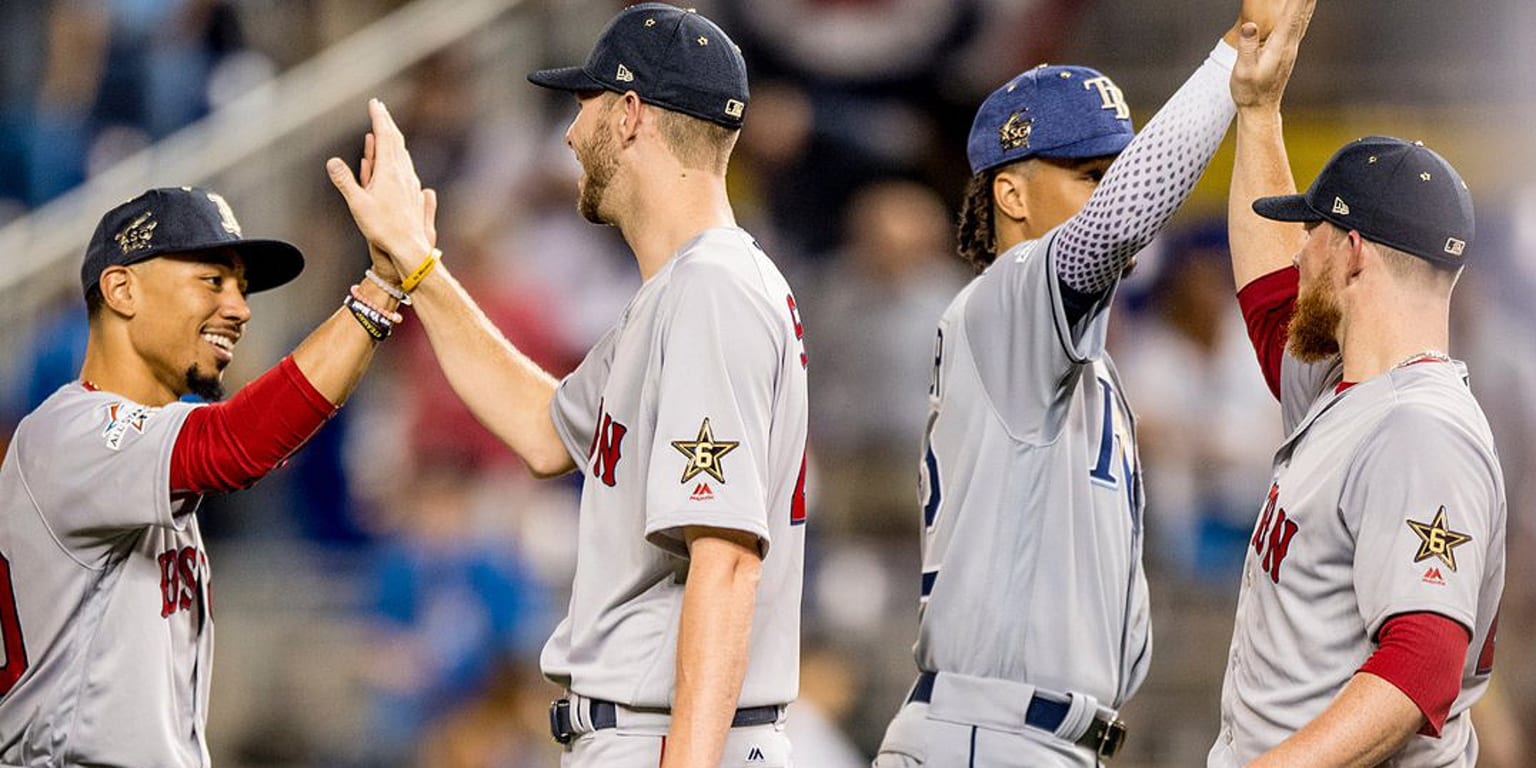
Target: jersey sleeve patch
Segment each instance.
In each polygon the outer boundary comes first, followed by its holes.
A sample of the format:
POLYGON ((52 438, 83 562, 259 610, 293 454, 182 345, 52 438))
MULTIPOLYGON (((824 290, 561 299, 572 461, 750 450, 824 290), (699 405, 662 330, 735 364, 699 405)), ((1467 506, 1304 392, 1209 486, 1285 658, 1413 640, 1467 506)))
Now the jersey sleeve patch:
MULTIPOLYGON (((672 447, 688 459, 679 482, 685 484, 702 473, 706 473, 722 485, 726 483, 722 458, 739 445, 739 441, 717 440, 714 436, 709 417, 705 417, 694 440, 675 440, 670 443, 672 447)), ((703 486, 705 495, 709 495, 707 485, 703 486)))
POLYGON ((1413 559, 1414 564, 1433 557, 1437 558, 1452 572, 1457 570, 1455 547, 1471 542, 1473 537, 1468 534, 1452 530, 1447 522, 1446 507, 1441 505, 1430 524, 1410 519, 1405 522, 1420 539, 1420 545, 1413 559))
POLYGON ((130 430, 142 435, 148 420, 158 409, 134 403, 119 401, 113 401, 104 408, 105 424, 100 434, 107 448, 114 451, 121 450, 123 440, 130 430))

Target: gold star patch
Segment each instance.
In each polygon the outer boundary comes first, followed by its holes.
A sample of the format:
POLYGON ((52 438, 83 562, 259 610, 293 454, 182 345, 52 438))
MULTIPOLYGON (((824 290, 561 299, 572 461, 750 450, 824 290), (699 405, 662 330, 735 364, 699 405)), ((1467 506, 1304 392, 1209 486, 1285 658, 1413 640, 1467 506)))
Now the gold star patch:
POLYGON ((1412 520, 1406 521, 1408 525, 1421 540, 1420 546, 1414 560, 1415 564, 1431 557, 1438 557, 1450 570, 1455 571, 1457 567, 1454 552, 1455 547, 1473 540, 1470 535, 1450 530, 1447 524, 1445 507, 1441 505, 1432 523, 1427 524, 1412 520))
POLYGON ((1015 112, 1009 118, 999 129, 999 139, 1002 150, 1007 151, 1023 148, 1028 148, 1032 129, 1032 120, 1028 118, 1021 119, 1023 113, 1015 112))
POLYGON ((701 473, 707 473, 721 483, 725 483, 721 458, 740 444, 736 441, 715 441, 709 419, 705 417, 695 441, 672 441, 671 445, 690 460, 683 472, 680 483, 685 483, 701 473))

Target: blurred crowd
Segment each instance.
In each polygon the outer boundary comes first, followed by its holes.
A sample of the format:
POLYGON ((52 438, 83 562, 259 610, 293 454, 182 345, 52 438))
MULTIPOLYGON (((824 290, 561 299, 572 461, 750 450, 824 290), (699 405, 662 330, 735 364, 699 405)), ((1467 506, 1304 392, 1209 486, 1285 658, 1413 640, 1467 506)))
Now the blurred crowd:
MULTIPOLYGON (((937 317, 970 275, 953 253, 953 216, 965 176, 964 139, 976 103, 995 84, 1040 61, 1082 61, 1121 74, 1100 60, 1111 0, 720 0, 696 3, 732 32, 750 61, 753 100, 729 179, 737 216, 781 266, 798 292, 811 363, 811 534, 808 540, 802 697, 790 711, 798 764, 824 768, 865 765, 912 679, 918 583, 916 464, 937 317)), ((223 765, 522 767, 554 765, 543 708, 558 693, 538 676, 538 650, 567 604, 579 480, 532 481, 513 454, 476 423, 440 375, 420 326, 409 322, 382 350, 358 395, 287 468, 251 491, 206 503, 202 512, 217 575, 221 622, 210 741, 223 765)), ((1199 763, 1215 732, 1217 700, 1239 570, 1279 433, 1278 410, 1261 379, 1233 296, 1222 207, 1226 183, 1219 161, 1193 202, 1118 291, 1111 342, 1137 414, 1146 479, 1157 654, 1151 679, 1126 715, 1132 731, 1124 766, 1199 763)), ((0 4, 0 222, 23 214, 403 3, 399 0, 34 0, 0 4)), ((513 343, 556 376, 571 370, 639 286, 636 269, 617 233, 582 222, 574 208, 577 167, 561 138, 575 103, 525 89, 516 115, 485 112, 471 44, 447 49, 411 71, 389 96, 424 182, 440 191, 439 241, 459 278, 513 343)), ((1478 257, 1456 293, 1453 353, 1469 362, 1473 388, 1492 421, 1509 488, 1509 564, 1494 692, 1509 705, 1479 720, 1490 765, 1523 766, 1536 717, 1536 567, 1521 556, 1536 540, 1536 359, 1529 355, 1536 319, 1530 307, 1536 215, 1522 211, 1517 183, 1467 174, 1500 196, 1480 197, 1478 257)), ((77 373, 84 340, 83 307, 67 296, 40 320, 0 381, 0 450, 20 416, 77 373)), ((315 159, 281 190, 300 210, 292 238, 325 267, 311 270, 302 296, 338 296, 362 273, 362 244, 315 159)), ((1169 25, 1198 29, 1153 52, 1168 70, 1145 96, 1126 88, 1143 122, 1226 26, 1233 2, 1123 3, 1190 15, 1169 25)), ((518 10, 520 24, 540 26, 534 66, 578 60, 618 1, 543 2, 518 10)), ((333 305, 258 303, 252 327, 293 341, 333 305)), ((1328 61, 1355 15, 1321 8, 1311 58, 1328 61)), ((362 103, 355 130, 329 148, 349 159, 360 150, 362 103)), ((241 359, 229 377, 237 385, 274 361, 241 359)), ((1471 145, 1441 148, 1458 162, 1471 145)))

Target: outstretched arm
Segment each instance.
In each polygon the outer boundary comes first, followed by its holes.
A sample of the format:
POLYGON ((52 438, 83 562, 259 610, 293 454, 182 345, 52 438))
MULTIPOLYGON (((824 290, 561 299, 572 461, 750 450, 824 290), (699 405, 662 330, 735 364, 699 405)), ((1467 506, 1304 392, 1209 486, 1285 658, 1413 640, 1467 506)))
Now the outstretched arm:
MULTIPOLYGON (((513 346, 502 336, 445 266, 437 264, 414 291, 413 302, 446 378, 477 419, 520 455, 535 474, 547 476, 569 471, 575 465, 556 431, 550 409, 557 382, 513 346)), ((361 186, 343 161, 334 157, 326 164, 332 180, 345 199, 359 227, 372 246, 390 255, 402 275, 412 275, 429 260, 435 233, 430 231, 430 217, 421 216, 423 210, 435 210, 435 195, 421 187, 401 133, 382 103, 374 99, 369 105, 374 135, 371 184, 361 186)))

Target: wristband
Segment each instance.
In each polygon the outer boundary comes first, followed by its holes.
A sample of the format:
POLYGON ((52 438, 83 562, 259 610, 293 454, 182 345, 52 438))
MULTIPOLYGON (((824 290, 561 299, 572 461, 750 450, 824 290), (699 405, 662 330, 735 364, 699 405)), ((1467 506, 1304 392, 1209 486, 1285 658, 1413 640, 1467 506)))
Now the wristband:
POLYGON ((388 319, 364 303, 356 299, 350 293, 344 298, 343 305, 375 342, 382 341, 388 338, 393 330, 393 326, 388 319))
POLYGON ((442 256, 442 252, 434 247, 420 266, 402 281, 401 290, 407 293, 412 292, 433 270, 442 256))

